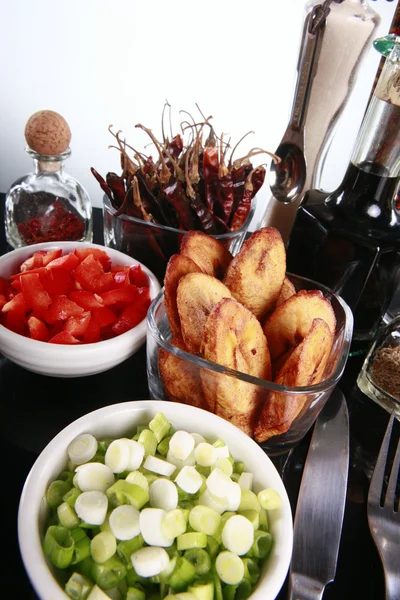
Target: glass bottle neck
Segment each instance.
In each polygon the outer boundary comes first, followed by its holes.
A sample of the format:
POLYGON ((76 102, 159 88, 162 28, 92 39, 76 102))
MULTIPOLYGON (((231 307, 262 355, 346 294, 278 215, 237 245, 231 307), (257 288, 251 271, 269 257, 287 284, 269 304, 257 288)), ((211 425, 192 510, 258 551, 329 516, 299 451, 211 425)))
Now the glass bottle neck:
POLYGON ((379 79, 369 104, 357 138, 351 160, 352 164, 361 169, 377 175, 394 178, 400 176, 400 44, 396 45, 385 63, 379 79))
POLYGON ((36 175, 44 173, 57 173, 61 174, 63 170, 63 166, 64 166, 62 161, 47 161, 38 159, 34 159, 34 170, 36 175))

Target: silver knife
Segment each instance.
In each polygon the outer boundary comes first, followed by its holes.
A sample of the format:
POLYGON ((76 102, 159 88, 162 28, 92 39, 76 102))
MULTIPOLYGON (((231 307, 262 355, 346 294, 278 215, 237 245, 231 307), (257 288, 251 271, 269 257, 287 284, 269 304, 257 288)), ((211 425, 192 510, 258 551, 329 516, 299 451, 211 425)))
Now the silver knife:
POLYGON ((316 600, 322 598, 326 584, 334 580, 342 528, 346 497, 349 461, 349 418, 345 399, 340 389, 336 387, 316 421, 303 472, 295 514, 293 551, 289 577, 289 600, 316 600))

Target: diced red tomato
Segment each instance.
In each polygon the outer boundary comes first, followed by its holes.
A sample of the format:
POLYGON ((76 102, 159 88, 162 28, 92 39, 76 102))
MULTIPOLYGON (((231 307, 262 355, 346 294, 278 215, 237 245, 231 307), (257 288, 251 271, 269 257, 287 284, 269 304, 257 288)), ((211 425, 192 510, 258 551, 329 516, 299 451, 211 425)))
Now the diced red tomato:
POLYGON ((84 289, 98 293, 101 293, 111 289, 113 281, 113 276, 110 272, 106 273, 104 272, 102 264, 90 253, 76 268, 74 272, 75 278, 82 287, 84 289))
POLYGON ((0 278, 0 323, 11 330, 36 340, 62 344, 93 343, 114 337, 132 328, 145 318, 150 302, 149 279, 140 266, 115 265, 111 269, 111 262, 105 250, 84 248, 63 255, 61 250, 36 252, 21 265, 21 270, 7 279, 0 278))
POLYGON ((115 322, 117 318, 115 312, 108 307, 101 307, 103 308, 93 310, 92 313, 98 322, 101 328, 103 328, 115 322))
POLYGON ((98 308, 102 308, 104 305, 102 298, 98 295, 92 292, 84 290, 79 290, 75 291, 71 291, 69 295, 70 299, 75 302, 84 309, 89 311, 98 308))
POLYGON ((49 339, 49 343, 58 344, 64 344, 69 345, 76 344, 80 344, 81 342, 67 331, 62 331, 49 339))
POLYGON ((131 329, 137 325, 145 318, 150 302, 146 301, 145 303, 139 304, 134 304, 130 305, 125 309, 117 320, 112 326, 113 332, 119 335, 131 329))
POLYGON ((19 313, 24 315, 27 310, 27 306, 24 297, 22 293, 18 293, 7 302, 2 308, 2 312, 10 312, 19 313))
POLYGON ((49 323, 54 323, 58 321, 63 321, 67 320, 70 316, 77 316, 81 315, 84 311, 84 309, 76 303, 71 300, 65 295, 62 295, 55 297, 51 305, 48 310, 44 312, 44 316, 45 320, 49 323))
POLYGON ((63 330, 68 332, 75 337, 83 336, 89 324, 91 317, 91 312, 85 312, 78 316, 72 316, 68 318, 64 325, 63 330))
POLYGON ((107 253, 101 249, 97 248, 76 248, 74 251, 80 262, 83 262, 87 256, 91 255, 100 262, 103 266, 105 270, 109 270, 111 265, 111 261, 107 253))
POLYGON ((68 293, 73 287, 73 280, 70 273, 63 269, 57 269, 52 269, 46 270, 42 278, 42 282, 45 289, 51 296, 58 295, 68 295, 68 293))
POLYGON ((148 287, 150 283, 148 275, 143 271, 140 265, 132 265, 129 270, 129 276, 130 282, 138 287, 148 287))
POLYGON ((29 330, 30 337, 35 340, 47 342, 49 339, 49 331, 45 323, 41 320, 32 315, 27 319, 27 323, 29 330))
POLYGON ((93 343, 97 342, 101 340, 101 330, 100 325, 96 318, 92 314, 90 321, 83 335, 83 343, 93 343))
POLYGON ((24 261, 21 266, 20 269, 21 272, 41 267, 45 267, 50 261, 62 255, 62 250, 57 248, 56 250, 46 251, 39 251, 35 252, 32 256, 24 261))
POLYGON ((101 297, 105 306, 123 303, 132 303, 139 296, 138 287, 131 285, 122 287, 110 290, 101 294, 101 297))
POLYGON ((21 279, 21 291, 24 297, 27 307, 39 311, 46 310, 52 302, 52 299, 41 283, 39 273, 26 273, 21 279))
POLYGON ((64 269, 67 271, 71 271, 80 263, 79 258, 75 254, 71 252, 63 256, 58 257, 51 261, 46 265, 46 269, 64 269))
POLYGON ((126 285, 130 285, 129 275, 129 271, 127 270, 125 271, 118 271, 113 273, 114 280, 113 287, 123 287, 126 285))

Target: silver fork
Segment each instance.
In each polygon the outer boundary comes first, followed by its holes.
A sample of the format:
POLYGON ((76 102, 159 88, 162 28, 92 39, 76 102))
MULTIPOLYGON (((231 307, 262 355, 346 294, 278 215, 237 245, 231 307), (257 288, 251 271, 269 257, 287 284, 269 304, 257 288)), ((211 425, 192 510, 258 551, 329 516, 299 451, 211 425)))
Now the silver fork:
POLYGON ((400 439, 398 443, 396 452, 391 470, 389 482, 385 494, 385 470, 395 415, 392 411, 371 481, 369 490, 367 507, 368 513, 368 520, 370 531, 380 555, 384 570, 385 582, 386 600, 395 600, 400 598, 400 513, 398 503, 399 499, 396 495, 396 489, 399 482, 400 448, 400 439))

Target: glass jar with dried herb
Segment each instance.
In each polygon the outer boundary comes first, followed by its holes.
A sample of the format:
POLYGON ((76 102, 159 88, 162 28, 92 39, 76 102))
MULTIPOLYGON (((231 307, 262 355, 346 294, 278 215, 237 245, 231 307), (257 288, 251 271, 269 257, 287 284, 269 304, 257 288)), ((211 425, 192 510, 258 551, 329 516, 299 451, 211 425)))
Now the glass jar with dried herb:
POLYGON ((357 380, 357 385, 363 393, 382 406, 389 412, 396 410, 398 417, 400 417, 400 315, 398 315, 386 325, 381 330, 369 351, 357 380))
POLYGON ((14 248, 49 241, 92 241, 92 207, 88 194, 80 183, 64 171, 64 161, 72 154, 69 145, 71 135, 68 125, 61 115, 52 111, 40 111, 29 118, 25 130, 25 135, 28 146, 25 151, 33 158, 34 170, 13 183, 6 195, 5 214, 5 227, 7 243, 14 248))

